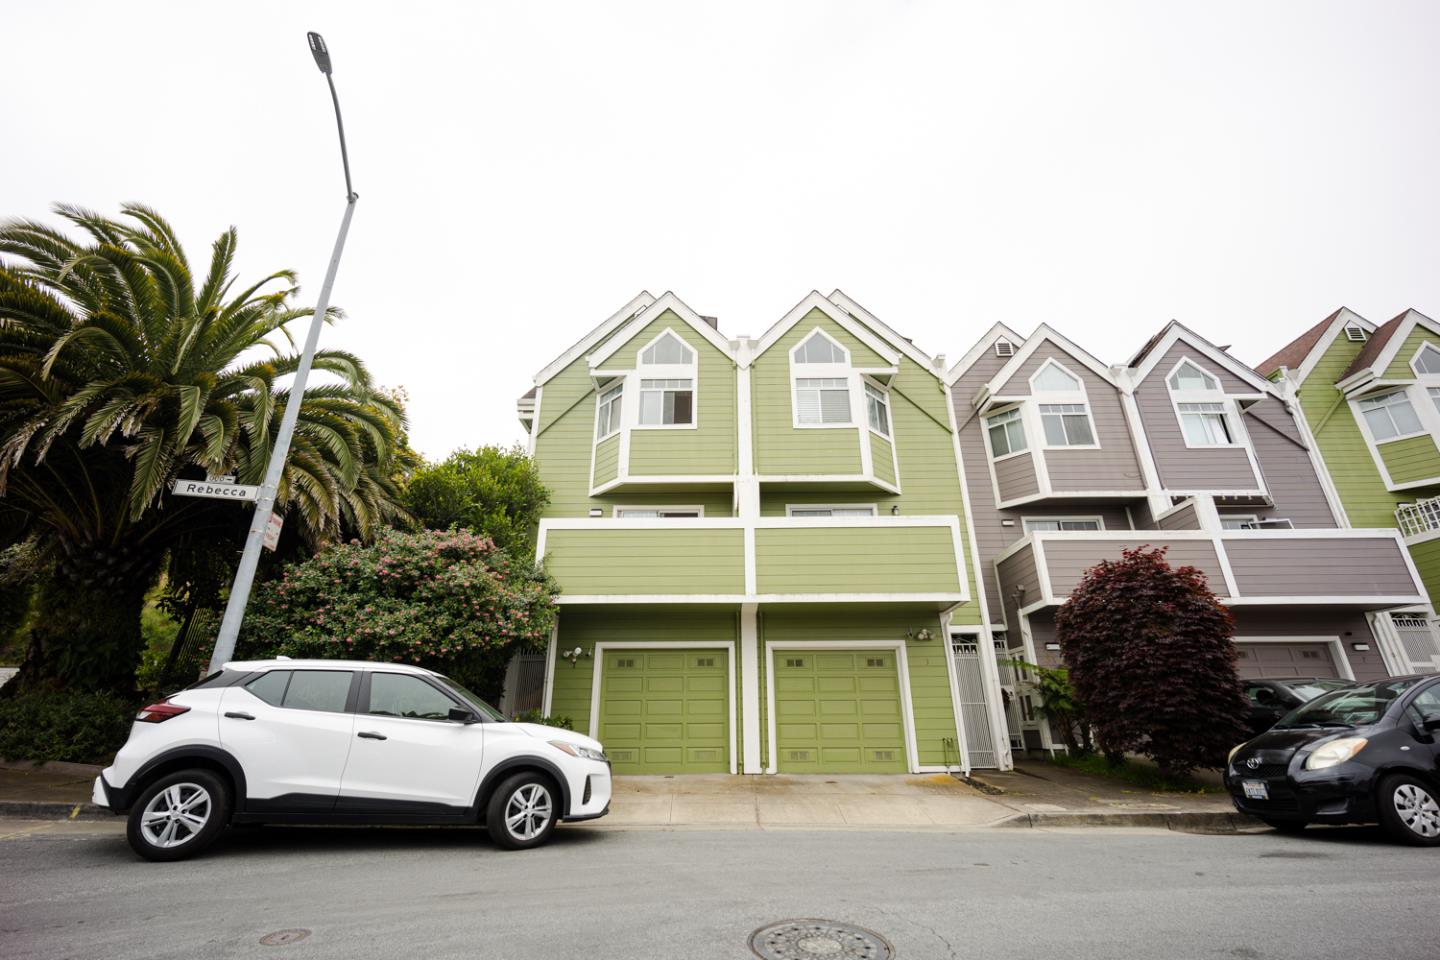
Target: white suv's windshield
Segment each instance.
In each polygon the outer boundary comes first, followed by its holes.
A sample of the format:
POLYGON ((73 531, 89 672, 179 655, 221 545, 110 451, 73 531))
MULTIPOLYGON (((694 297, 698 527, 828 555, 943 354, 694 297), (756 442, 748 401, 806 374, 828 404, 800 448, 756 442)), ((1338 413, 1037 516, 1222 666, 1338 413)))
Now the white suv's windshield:
POLYGON ((1309 727, 1355 727, 1377 722, 1397 699, 1419 680, 1411 678, 1390 680, 1367 684, 1355 685, 1323 695, 1289 713, 1277 723, 1273 729, 1289 729, 1309 727))
POLYGON ((450 678, 438 675, 437 679, 454 693, 466 701, 486 720, 494 722, 506 722, 507 718, 499 711, 492 707, 485 701, 462 685, 450 678))

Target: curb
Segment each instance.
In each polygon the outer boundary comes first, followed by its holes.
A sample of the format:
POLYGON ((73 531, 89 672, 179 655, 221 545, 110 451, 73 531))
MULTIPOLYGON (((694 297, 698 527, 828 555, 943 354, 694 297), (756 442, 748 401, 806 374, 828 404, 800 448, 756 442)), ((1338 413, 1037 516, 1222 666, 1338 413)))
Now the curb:
POLYGON ((1063 812, 1021 813, 994 825, 998 827, 1023 828, 1068 827, 1143 827, 1164 828, 1180 832, 1213 833, 1233 833, 1264 826, 1259 820, 1235 812, 1145 812, 1127 813, 1110 811, 1084 812, 1063 812))
POLYGON ((46 761, 37 763, 32 761, 0 761, 0 769, 27 772, 46 772, 91 777, 98 776, 105 767, 101 764, 92 764, 61 761, 46 761))
POLYGON ((76 803, 60 801, 0 800, 0 819, 59 820, 97 820, 113 818, 114 814, 109 810, 87 802, 76 803))

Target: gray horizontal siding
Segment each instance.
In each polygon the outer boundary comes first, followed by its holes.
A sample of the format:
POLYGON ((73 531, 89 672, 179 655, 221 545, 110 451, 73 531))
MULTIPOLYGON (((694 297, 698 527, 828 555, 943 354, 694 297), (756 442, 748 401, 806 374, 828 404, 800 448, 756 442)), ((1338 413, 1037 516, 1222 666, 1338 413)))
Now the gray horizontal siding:
POLYGON ((1410 595, 1418 592, 1405 563, 1400 546, 1392 539, 1309 538, 1295 539, 1281 537, 1248 539, 1237 537, 1224 540, 1239 594, 1246 597, 1285 596, 1333 596, 1410 595))
POLYGON ((1247 413, 1247 425, 1266 484, 1274 503, 1274 507, 1257 510, 1260 518, 1289 518, 1297 528, 1333 528, 1337 526, 1321 481, 1307 449, 1300 440, 1294 419, 1278 399, 1271 398, 1254 405, 1247 413))
POLYGON ((1176 362, 1185 357, 1193 358, 1199 367, 1219 378, 1227 392, 1254 393, 1253 388, 1181 344, 1176 344, 1136 389, 1135 398, 1161 482, 1167 489, 1193 491, 1257 489, 1260 485, 1243 448, 1189 448, 1185 444, 1178 418, 1170 400, 1166 377, 1176 362))
POLYGON ((1162 516, 1157 523, 1158 528, 1164 530, 1197 530, 1201 528, 1197 510, 1193 502, 1189 502, 1162 516))
POLYGON ((1117 540, 1053 540, 1044 542, 1044 551, 1052 589, 1055 595, 1063 600, 1071 593, 1086 571, 1103 560, 1119 560, 1123 550, 1143 546, 1168 547, 1166 558, 1173 567, 1190 566, 1198 567, 1206 577, 1211 590, 1218 596, 1224 596, 1227 592, 1223 575, 1212 541, 1204 540, 1165 541, 1163 536, 1151 539, 1117 540))
POLYGON ((1001 501, 1010 501, 1037 494, 1039 490, 1038 479, 1032 452, 995 462, 993 467, 1001 501))
POLYGON ((1023 589, 1023 604, 1030 604, 1042 598, 1033 547, 1026 547, 995 565, 1000 593, 1003 599, 1006 623, 1013 629, 1018 629, 1018 607, 1022 604, 1017 600, 1023 589))

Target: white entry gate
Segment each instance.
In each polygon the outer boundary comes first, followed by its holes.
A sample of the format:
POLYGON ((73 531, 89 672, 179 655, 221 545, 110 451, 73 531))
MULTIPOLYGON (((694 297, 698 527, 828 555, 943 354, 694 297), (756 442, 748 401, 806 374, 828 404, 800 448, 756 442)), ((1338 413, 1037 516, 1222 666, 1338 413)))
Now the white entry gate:
POLYGON ((971 635, 952 636, 951 643, 959 689, 962 721, 969 765, 975 768, 998 768, 1000 764, 994 747, 995 737, 985 691, 984 677, 978 639, 971 635))

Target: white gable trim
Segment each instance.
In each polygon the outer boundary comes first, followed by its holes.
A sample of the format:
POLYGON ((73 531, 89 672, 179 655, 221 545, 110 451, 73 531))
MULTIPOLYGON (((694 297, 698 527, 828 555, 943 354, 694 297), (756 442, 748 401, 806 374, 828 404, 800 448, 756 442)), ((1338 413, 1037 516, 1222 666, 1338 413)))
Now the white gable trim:
POLYGON ((1297 386, 1302 385, 1347 326, 1357 325, 1365 329, 1368 335, 1373 335, 1377 326, 1347 308, 1342 307, 1339 311, 1329 327, 1302 361, 1294 378, 1297 386))
MULTIPOLYGON (((887 364, 897 365, 901 355, 874 335, 836 304, 827 299, 817 291, 812 291, 775 324, 771 326, 759 340, 753 352, 753 359, 761 356, 798 323, 813 309, 818 309, 828 317, 884 359, 887 364)), ((925 369, 930 370, 928 357, 924 363, 925 369)))
POLYGON ((1430 332, 1440 337, 1440 326, 1435 321, 1416 310, 1410 309, 1406 313, 1398 329, 1382 349, 1375 362, 1365 369, 1373 372, 1379 378, 1397 357, 1401 348, 1417 326, 1423 326, 1430 332))
POLYGON ((1096 358, 1046 324, 1041 324, 983 389, 986 394, 996 394, 1004 384, 1011 380, 1027 361, 1044 343, 1049 342, 1063 350, 1084 367, 1119 390, 1120 386, 1112 372, 1096 358))
POLYGON ((859 318, 864 324, 877 331, 896 349, 916 363, 940 377, 935 368, 935 359, 925 353, 838 288, 831 293, 828 299, 852 315, 859 318))
POLYGON ((584 355, 614 330, 637 313, 655 302, 655 298, 647 291, 643 291, 612 315, 554 361, 534 376, 535 385, 540 386, 561 372, 577 359, 584 355))
POLYGON ((1172 323, 1161 339, 1134 371, 1133 381, 1137 386, 1147 378, 1159 363, 1177 343, 1182 341, 1218 366, 1223 368, 1255 388, 1257 393, 1268 394, 1284 399, 1283 393, 1275 383, 1266 379, 1238 360, 1215 347, 1203 338, 1178 323, 1172 323))
POLYGON ((728 342, 698 314, 671 292, 667 291, 638 314, 601 349, 590 355, 589 364, 592 370, 597 369, 623 348, 666 310, 672 311, 697 333, 733 361, 736 357, 728 342))
POLYGON ((1014 344, 1024 344, 1025 338, 1003 323, 998 322, 991 326, 976 344, 954 365, 949 369, 944 378, 947 386, 953 386, 980 358, 991 350, 995 342, 1002 337, 1014 344))

